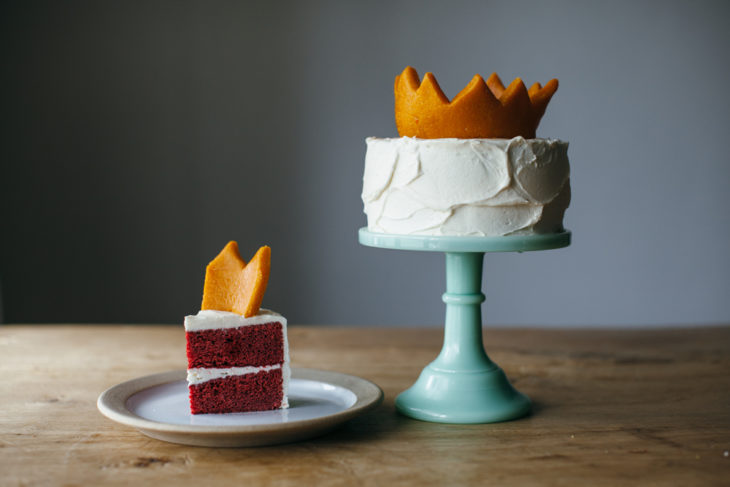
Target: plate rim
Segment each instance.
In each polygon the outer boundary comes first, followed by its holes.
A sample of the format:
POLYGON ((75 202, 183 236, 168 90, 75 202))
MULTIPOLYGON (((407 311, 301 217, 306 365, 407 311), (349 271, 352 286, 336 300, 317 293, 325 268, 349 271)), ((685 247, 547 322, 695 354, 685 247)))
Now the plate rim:
POLYGON ((316 418, 298 420, 282 423, 272 423, 245 425, 185 425, 155 421, 141 417, 128 409, 126 403, 131 396, 146 389, 185 379, 187 370, 180 369, 143 376, 119 383, 103 391, 97 399, 97 407, 101 414, 118 423, 146 431, 165 433, 213 435, 233 435, 281 432, 288 430, 331 428, 372 409, 380 405, 385 397, 381 388, 371 381, 353 375, 317 369, 292 367, 292 378, 322 382, 348 389, 356 395, 355 404, 341 411, 316 418))

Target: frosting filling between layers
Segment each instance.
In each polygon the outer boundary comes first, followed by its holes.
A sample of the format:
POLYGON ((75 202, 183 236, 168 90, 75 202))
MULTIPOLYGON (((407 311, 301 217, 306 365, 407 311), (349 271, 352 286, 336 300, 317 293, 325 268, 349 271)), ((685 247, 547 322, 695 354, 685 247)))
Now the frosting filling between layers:
POLYGON ((271 370, 276 370, 283 367, 279 364, 266 366, 256 367, 251 366, 243 367, 217 368, 192 368, 187 370, 187 380, 189 385, 200 383, 215 379, 226 378, 231 376, 248 374, 261 372, 262 371, 267 372, 271 370))
POLYGON ((547 139, 525 139, 521 137, 510 139, 420 139, 404 137, 395 139, 368 138, 362 195, 369 231, 396 234, 498 236, 562 231, 563 215, 570 202, 569 167, 566 142, 547 139))

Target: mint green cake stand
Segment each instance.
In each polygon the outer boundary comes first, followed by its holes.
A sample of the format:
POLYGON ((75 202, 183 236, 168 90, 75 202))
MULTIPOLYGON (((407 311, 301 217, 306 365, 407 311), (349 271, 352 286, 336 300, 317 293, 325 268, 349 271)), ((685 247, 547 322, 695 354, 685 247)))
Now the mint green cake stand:
POLYGON ((482 338, 481 304, 486 298, 481 291, 483 257, 486 252, 515 252, 545 250, 566 247, 571 243, 570 231, 554 234, 520 236, 486 237, 413 236, 373 233, 362 227, 359 231, 359 242, 366 246, 400 250, 444 252, 446 256, 446 291, 442 297, 446 307, 444 343, 441 352, 435 360, 424 368, 416 382, 408 389, 397 396, 395 404, 398 411, 407 416, 420 420, 445 423, 489 423, 516 419, 529 413, 531 406, 530 400, 511 385, 502 369, 490 360, 484 349, 482 338))

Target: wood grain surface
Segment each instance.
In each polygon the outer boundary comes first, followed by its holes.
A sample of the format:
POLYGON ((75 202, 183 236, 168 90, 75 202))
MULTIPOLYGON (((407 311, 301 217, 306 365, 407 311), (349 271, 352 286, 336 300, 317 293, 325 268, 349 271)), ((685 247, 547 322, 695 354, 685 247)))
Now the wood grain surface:
POLYGON ((730 485, 730 327, 630 331, 548 330, 485 330, 486 351, 507 373, 515 385, 535 402, 534 414, 518 421, 483 425, 448 425, 420 422, 396 414, 394 396, 414 381, 423 366, 435 358, 442 342, 442 330, 326 327, 289 327, 293 366, 319 368, 358 375, 378 383, 387 395, 382 406, 321 438, 283 446, 242 449, 216 449, 176 445, 155 440, 103 417, 96 409, 97 395, 110 386, 142 375, 185 368, 184 333, 181 326, 88 326, 28 325, 0 327, 0 485, 297 485, 368 485, 730 485))

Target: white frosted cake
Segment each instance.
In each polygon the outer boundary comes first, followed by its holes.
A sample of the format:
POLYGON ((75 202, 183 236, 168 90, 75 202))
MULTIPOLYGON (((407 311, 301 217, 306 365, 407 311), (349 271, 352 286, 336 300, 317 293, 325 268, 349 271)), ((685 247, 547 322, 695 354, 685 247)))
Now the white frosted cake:
POLYGON ((495 236, 522 235, 559 232, 563 230, 563 215, 570 202, 569 165, 567 154, 568 143, 550 139, 527 139, 519 136, 511 139, 466 139, 446 138, 422 139, 410 137, 390 138, 368 138, 363 183, 362 198, 370 232, 409 235, 495 236))
POLYGON ((368 138, 362 195, 369 231, 377 233, 432 236, 473 236, 490 237, 555 233, 563 231, 563 217, 571 199, 569 179, 568 143, 557 140, 536 138, 536 130, 548 103, 559 86, 556 78, 544 84, 535 83, 528 89, 520 78, 516 78, 506 87, 495 72, 485 80, 478 74, 451 100, 444 94, 432 73, 426 73, 422 81, 414 68, 408 66, 395 79, 394 87, 396 124, 400 138, 368 138))

